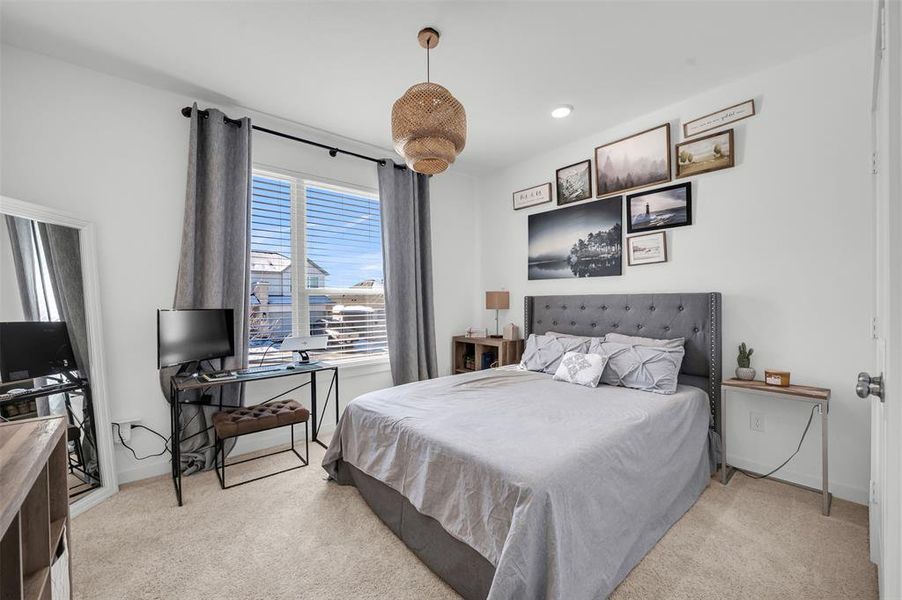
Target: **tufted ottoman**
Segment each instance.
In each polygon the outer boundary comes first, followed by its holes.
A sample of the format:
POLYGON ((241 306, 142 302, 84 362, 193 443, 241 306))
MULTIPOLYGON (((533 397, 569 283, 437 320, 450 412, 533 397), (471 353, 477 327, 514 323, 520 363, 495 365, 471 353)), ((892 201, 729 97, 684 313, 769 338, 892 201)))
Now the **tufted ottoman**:
POLYGON ((212 414, 212 422, 215 433, 215 465, 221 488, 226 489, 303 467, 308 465, 309 449, 308 427, 309 411, 294 400, 280 400, 253 406, 220 411, 212 414), (302 464, 231 485, 226 485, 225 439, 287 426, 291 428, 291 443, 289 449, 229 463, 231 466, 286 452, 293 452, 300 460, 302 464), (304 422, 305 430, 305 458, 295 450, 294 426, 304 422))

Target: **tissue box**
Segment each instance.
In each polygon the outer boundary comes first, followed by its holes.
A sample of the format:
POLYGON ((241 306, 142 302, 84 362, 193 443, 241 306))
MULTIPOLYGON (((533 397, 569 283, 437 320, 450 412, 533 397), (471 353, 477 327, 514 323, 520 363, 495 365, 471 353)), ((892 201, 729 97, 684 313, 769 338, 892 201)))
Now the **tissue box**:
POLYGON ((765 370, 765 384, 784 387, 790 386, 790 371, 765 370))

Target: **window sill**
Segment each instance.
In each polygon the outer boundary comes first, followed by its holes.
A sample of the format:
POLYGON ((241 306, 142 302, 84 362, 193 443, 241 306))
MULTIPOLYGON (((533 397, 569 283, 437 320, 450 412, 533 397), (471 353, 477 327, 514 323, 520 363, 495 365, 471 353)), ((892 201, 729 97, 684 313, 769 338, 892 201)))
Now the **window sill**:
POLYGON ((337 365, 342 375, 353 377, 362 376, 386 372, 390 371, 390 363, 388 357, 379 357, 381 358, 363 359, 356 361, 338 362, 337 365))

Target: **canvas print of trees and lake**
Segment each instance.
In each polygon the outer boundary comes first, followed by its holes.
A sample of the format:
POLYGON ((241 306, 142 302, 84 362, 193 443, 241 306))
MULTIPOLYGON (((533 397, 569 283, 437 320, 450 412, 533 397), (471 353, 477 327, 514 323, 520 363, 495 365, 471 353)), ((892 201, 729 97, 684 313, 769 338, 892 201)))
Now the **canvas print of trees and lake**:
POLYGON ((528 280, 613 276, 622 274, 622 196, 618 196, 550 211, 529 215, 528 226, 528 280))
POLYGON ((600 197, 660 183, 670 182, 671 178, 670 151, 670 127, 668 123, 660 126, 599 147, 595 149, 596 167, 596 194, 600 197))

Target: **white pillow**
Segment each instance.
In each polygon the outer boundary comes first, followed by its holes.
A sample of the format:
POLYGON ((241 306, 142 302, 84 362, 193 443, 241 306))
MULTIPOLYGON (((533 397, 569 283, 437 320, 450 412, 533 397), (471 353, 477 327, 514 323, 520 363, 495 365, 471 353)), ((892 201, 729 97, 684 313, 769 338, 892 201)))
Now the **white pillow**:
POLYGON ((599 354, 586 354, 575 352, 566 352, 553 376, 554 380, 596 388, 603 373, 607 359, 599 354))

